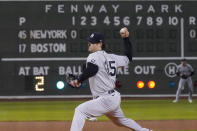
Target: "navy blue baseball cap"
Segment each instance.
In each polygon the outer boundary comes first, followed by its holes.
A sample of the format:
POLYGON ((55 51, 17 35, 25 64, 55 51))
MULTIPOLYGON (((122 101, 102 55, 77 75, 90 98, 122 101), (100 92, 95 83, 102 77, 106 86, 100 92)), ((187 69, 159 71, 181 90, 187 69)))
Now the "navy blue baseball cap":
POLYGON ((87 38, 87 40, 93 44, 96 43, 100 43, 98 42, 104 43, 104 35, 98 32, 95 32, 91 34, 90 37, 87 38))

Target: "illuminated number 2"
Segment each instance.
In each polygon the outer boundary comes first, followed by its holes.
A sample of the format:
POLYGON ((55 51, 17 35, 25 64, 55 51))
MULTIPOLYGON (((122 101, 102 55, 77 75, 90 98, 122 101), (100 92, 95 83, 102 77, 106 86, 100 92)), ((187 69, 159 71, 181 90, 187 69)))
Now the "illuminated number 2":
POLYGON ((35 90, 38 91, 44 91, 44 88, 41 86, 44 86, 44 76, 36 76, 35 79, 38 80, 35 86, 35 90))

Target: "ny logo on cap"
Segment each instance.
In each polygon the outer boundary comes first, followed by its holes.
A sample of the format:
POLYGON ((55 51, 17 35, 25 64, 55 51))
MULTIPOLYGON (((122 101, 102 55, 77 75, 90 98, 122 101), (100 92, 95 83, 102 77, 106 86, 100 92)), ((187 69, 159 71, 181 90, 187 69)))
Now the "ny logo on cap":
POLYGON ((94 34, 90 34, 92 35, 89 37, 93 38, 94 36, 94 34))

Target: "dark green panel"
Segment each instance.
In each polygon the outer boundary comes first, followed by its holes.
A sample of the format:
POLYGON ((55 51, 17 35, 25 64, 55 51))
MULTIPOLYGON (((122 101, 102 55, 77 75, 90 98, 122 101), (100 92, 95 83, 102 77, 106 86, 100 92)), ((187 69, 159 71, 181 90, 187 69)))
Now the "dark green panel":
MULTIPOLYGON (((122 41, 119 34, 121 28, 126 26, 130 32, 130 37, 133 47, 134 61, 130 64, 129 68, 119 70, 118 80, 121 80, 122 88, 118 89, 121 93, 126 95, 145 94, 175 94, 179 78, 173 76, 173 69, 170 76, 165 73, 165 69, 169 72, 168 68, 175 68, 174 65, 178 65, 181 58, 185 56, 196 71, 197 64, 197 28, 196 24, 197 14, 197 1, 9 1, 0 1, 0 55, 1 59, 0 68, 0 95, 4 96, 9 95, 83 95, 90 94, 88 83, 84 83, 85 87, 77 90, 67 86, 61 90, 56 89, 56 83, 60 80, 65 82, 66 73, 62 74, 60 69, 64 69, 73 73, 80 73, 85 60, 80 59, 88 56, 86 38, 93 32, 97 31, 101 32, 105 35, 106 41, 107 51, 111 53, 122 54, 123 50, 122 41), (34 78, 37 76, 43 76, 44 80, 44 85, 39 87, 45 91, 35 91, 35 86, 39 82, 34 78), (148 89, 147 84, 151 79, 157 83, 155 89, 148 89), (136 85, 137 81, 144 81, 145 85, 144 89, 138 89, 136 85), (170 82, 175 84, 173 88, 169 86, 170 82), (74 60, 65 60, 69 58, 74 60), (40 74, 35 72, 39 70, 40 74), (62 58, 64 60, 57 60, 62 58), (39 60, 41 58, 44 60, 39 60)), ((195 74, 192 81, 197 82, 197 78, 195 74)))

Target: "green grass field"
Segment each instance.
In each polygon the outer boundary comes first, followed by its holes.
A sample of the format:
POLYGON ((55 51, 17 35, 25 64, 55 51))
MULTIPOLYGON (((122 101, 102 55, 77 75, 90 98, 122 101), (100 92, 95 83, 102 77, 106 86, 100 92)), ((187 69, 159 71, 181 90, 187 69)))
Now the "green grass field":
MULTIPOLYGON (((18 102, 0 102, 0 121, 66 121, 64 120, 71 121, 72 119, 75 107, 85 101, 68 101, 64 100, 66 101, 44 101, 18 102)), ((179 119, 188 120, 197 120, 197 100, 193 100, 193 103, 191 104, 185 99, 176 104, 172 103, 172 100, 123 100, 121 106, 126 116, 131 118, 135 120, 181 120, 179 119)), ((107 118, 106 117, 102 117, 98 119, 101 120, 107 120, 107 118)))

